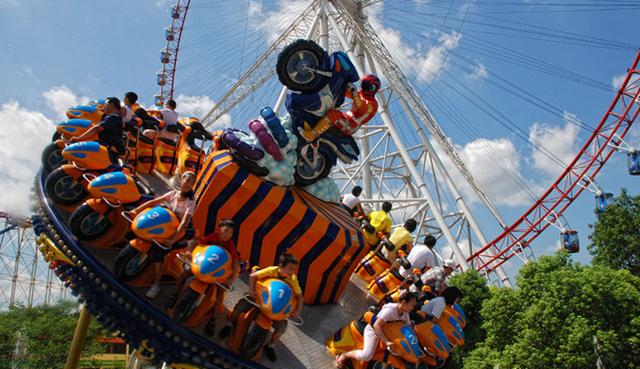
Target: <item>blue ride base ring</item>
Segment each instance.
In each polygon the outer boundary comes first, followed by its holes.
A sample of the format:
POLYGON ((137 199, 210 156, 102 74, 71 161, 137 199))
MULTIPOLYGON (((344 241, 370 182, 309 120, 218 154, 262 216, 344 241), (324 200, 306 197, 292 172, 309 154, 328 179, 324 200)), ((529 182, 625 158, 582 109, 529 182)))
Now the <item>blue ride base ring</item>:
POLYGON ((133 348, 159 362, 189 364, 208 369, 221 369, 225 367, 262 369, 267 369, 256 363, 243 359, 175 322, 164 313, 116 279, 110 270, 93 256, 86 248, 76 241, 56 210, 47 202, 44 192, 44 176, 41 171, 36 178, 36 201, 37 215, 33 217, 36 235, 48 237, 56 246, 72 263, 62 261, 52 264, 54 272, 80 301, 85 305, 98 322, 108 329, 115 332, 133 348))

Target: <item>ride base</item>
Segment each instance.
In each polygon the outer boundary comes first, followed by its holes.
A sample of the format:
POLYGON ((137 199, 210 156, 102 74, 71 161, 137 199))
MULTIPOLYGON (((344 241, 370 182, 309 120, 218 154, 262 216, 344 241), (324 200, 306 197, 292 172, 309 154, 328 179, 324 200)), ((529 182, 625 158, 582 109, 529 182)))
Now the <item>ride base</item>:
MULTIPOLYGON (((336 205, 327 205, 300 190, 285 189, 263 182, 236 166, 228 154, 221 153, 205 163, 203 181, 198 182, 196 219, 207 224, 223 217, 235 217, 246 209, 256 209, 244 216, 241 223, 247 227, 236 236, 242 256, 261 266, 273 263, 278 252, 287 249, 299 256, 302 262, 300 275, 306 303, 317 304, 335 300, 335 304, 304 306, 302 317, 305 322, 301 327, 290 324, 280 343, 275 348, 278 359, 274 364, 263 358, 256 362, 247 361, 228 350, 225 342, 205 336, 202 329, 189 329, 173 321, 164 311, 168 296, 175 291, 175 282, 171 278, 162 286, 160 295, 151 301, 144 297, 147 281, 129 284, 117 280, 112 272, 113 261, 119 250, 117 246, 105 248, 103 244, 81 243, 72 234, 67 224, 69 215, 68 209, 54 206, 43 193, 44 173, 39 173, 36 183, 38 215, 35 220, 40 248, 51 267, 59 277, 86 306, 101 324, 115 332, 134 348, 162 362, 190 364, 202 368, 332 368, 335 360, 327 352, 323 342, 335 331, 359 316, 370 304, 364 291, 348 280, 363 250, 361 236, 353 234, 357 229, 340 219, 344 210, 336 205), (251 243, 250 232, 260 235, 258 243, 251 243), (283 208, 276 206, 285 200, 291 204, 283 208), (219 212, 211 216, 212 206, 218 206, 219 212), (208 209, 208 216, 198 219, 203 210, 208 209), (215 198, 227 198, 218 205, 215 198), (207 195, 211 191, 218 192, 218 196, 207 195), (248 245, 258 245, 260 252, 248 245), (286 214, 280 216, 278 208, 286 214), (283 228, 289 229, 285 236, 283 228), (268 227, 272 232, 263 232, 268 227), (274 237, 281 239, 274 243, 274 237)), ((248 289, 245 281, 237 281, 225 300, 225 307, 230 310, 248 289)), ((158 194, 168 190, 168 181, 159 180, 161 176, 145 175, 141 179, 158 194)), ((216 331, 220 330, 226 321, 224 314, 218 314, 216 331)))

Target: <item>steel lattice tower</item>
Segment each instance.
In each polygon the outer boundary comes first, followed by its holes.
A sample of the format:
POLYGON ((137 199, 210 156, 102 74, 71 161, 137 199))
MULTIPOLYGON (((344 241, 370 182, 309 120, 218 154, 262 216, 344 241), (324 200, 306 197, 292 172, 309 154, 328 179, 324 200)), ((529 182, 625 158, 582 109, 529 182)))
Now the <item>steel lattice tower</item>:
MULTIPOLYGON (((473 191, 501 228, 506 228, 506 222, 460 158, 457 152, 364 13, 364 9, 377 1, 332 0, 317 0, 312 2, 238 80, 202 120, 208 126, 230 111, 275 76, 274 66, 278 53, 285 45, 298 38, 315 39, 328 51, 345 50, 362 76, 372 72, 383 79, 384 88, 378 95, 379 105, 378 116, 360 129, 356 136, 362 149, 360 161, 348 165, 338 164, 332 175, 344 192, 357 182, 363 185, 365 198, 362 202, 372 208, 387 200, 394 202, 394 221, 399 224, 410 216, 418 221, 417 236, 427 232, 443 239, 440 245, 447 245, 453 252, 453 256, 463 270, 471 268, 466 258, 487 241, 459 188, 452 174, 456 170, 460 179, 473 191), (406 136, 407 129, 413 132, 412 137, 406 136)), ((287 91, 283 87, 274 105, 274 111, 284 114, 283 106, 287 91)), ((493 270, 497 282, 510 286, 510 281, 500 266, 493 270)), ((525 262, 530 256, 518 253, 525 262)), ((490 257, 492 250, 485 250, 490 257)))
POLYGON ((67 291, 52 271, 40 253, 35 241, 36 238, 31 220, 27 217, 0 211, 0 309, 6 309, 13 306, 21 305, 30 307, 41 304, 49 304, 66 297, 67 291))

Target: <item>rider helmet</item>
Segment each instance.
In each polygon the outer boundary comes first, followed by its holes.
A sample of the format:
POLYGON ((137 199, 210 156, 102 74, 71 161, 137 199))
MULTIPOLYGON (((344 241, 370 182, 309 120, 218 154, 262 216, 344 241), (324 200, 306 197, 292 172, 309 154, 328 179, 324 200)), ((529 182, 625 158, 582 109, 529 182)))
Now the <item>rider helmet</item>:
POLYGON ((365 76, 362 80, 360 85, 362 90, 364 94, 372 96, 376 94, 380 90, 381 84, 380 79, 374 75, 370 74, 365 76))

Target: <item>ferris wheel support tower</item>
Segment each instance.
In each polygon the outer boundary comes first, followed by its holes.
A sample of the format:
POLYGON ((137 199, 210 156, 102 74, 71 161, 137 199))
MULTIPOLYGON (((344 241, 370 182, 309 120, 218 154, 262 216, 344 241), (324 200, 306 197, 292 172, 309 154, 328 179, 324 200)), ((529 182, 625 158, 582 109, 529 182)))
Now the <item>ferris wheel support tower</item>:
POLYGON ((31 218, 6 212, 0 210, 0 310, 20 305, 30 307, 40 304, 49 304, 66 296, 66 289, 55 275, 39 252, 31 218))
MULTIPOLYGON (((206 127, 228 112, 275 75, 275 60, 280 49, 297 38, 315 39, 326 50, 346 50, 361 75, 371 73, 379 75, 387 86, 378 95, 380 124, 371 122, 360 129, 358 136, 362 150, 360 162, 340 166, 332 176, 345 188, 356 179, 364 185, 366 199, 362 202, 373 204, 383 199, 396 203, 394 209, 405 209, 411 217, 420 220, 418 232, 427 232, 443 236, 461 268, 465 270, 469 268, 467 257, 474 252, 474 247, 488 243, 463 197, 430 141, 435 141, 495 218, 500 227, 505 228, 504 221, 491 201, 469 171, 376 32, 361 10, 372 3, 347 0, 317 0, 310 4, 240 78, 202 120, 206 127), (418 145, 410 145, 398 129, 403 123, 418 134, 418 145), (390 116, 390 106, 393 102, 404 114, 399 118, 390 116), (444 201, 446 197, 455 199, 456 210, 450 210, 444 201), (399 180, 404 184, 391 188, 387 184, 399 180), (466 256, 461 246, 465 241, 469 246, 466 256)), ((276 113, 281 111, 287 91, 283 88, 274 106, 276 113)), ((505 272, 499 267, 494 269, 501 283, 511 286, 505 272)))

